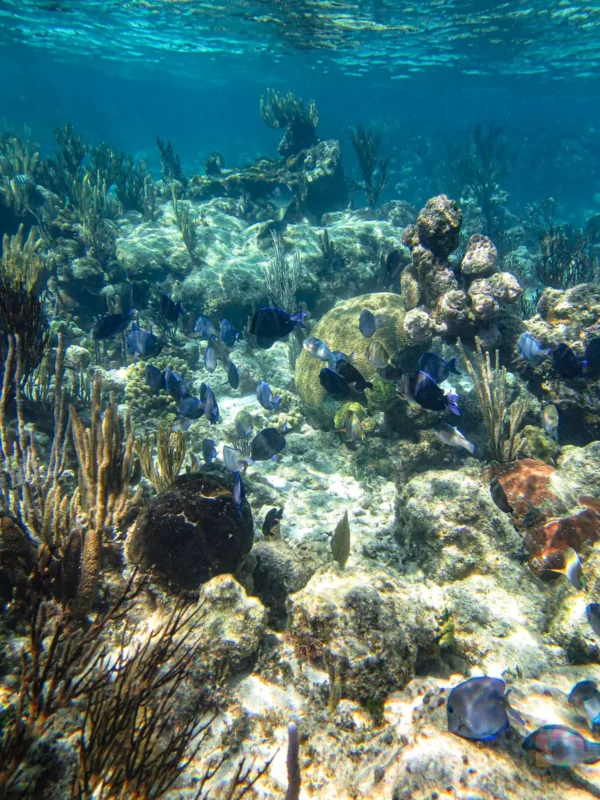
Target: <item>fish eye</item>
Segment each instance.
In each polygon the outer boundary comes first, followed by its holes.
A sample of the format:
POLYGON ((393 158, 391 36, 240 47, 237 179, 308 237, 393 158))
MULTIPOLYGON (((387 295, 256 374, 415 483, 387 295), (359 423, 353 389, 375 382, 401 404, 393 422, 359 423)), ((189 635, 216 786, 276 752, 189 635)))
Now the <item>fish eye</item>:
POLYGON ((454 713, 454 710, 452 706, 448 705, 448 712, 450 713, 454 713))

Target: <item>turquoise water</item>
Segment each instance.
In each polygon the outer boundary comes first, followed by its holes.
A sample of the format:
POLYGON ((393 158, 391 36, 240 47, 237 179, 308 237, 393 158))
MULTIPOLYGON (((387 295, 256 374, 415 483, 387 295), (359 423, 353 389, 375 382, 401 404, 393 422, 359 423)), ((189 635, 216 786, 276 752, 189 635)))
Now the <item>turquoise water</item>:
MULTIPOLYGON (((319 137, 340 139, 349 162, 348 127, 364 121, 382 126, 393 176, 409 158, 426 178, 435 178, 435 164, 427 160, 427 144, 441 145, 460 138, 472 124, 500 123, 520 156, 505 184, 517 206, 553 194, 563 201, 565 215, 575 218, 598 207, 593 200, 599 178, 598 103, 600 7, 595 3, 372 2, 368 3, 240 2, 34 2, 0 2, 0 43, 4 78, 0 85, 2 116, 9 126, 30 125, 37 140, 49 151, 52 147, 52 130, 68 120, 91 142, 101 140, 145 159, 158 172, 155 136, 173 140, 187 172, 199 171, 205 155, 218 145, 228 165, 244 163, 275 150, 278 135, 262 126, 257 113, 259 98, 267 87, 285 89, 315 100, 320 113, 319 137)), ((391 181, 385 195, 394 196, 391 181)), ((428 198, 405 198, 417 203, 428 198)))

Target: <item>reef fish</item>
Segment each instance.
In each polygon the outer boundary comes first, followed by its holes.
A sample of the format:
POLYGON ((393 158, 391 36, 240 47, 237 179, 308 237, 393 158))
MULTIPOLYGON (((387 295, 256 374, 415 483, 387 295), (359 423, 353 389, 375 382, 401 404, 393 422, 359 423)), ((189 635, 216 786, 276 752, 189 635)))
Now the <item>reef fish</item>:
POLYGON ((466 439, 466 437, 456 428, 446 423, 442 423, 432 429, 439 440, 448 445, 455 447, 461 447, 467 450, 470 454, 474 454, 475 450, 475 445, 466 439))
POLYGON ((293 191, 287 183, 280 183, 282 184, 277 184, 269 194, 267 199, 269 204, 279 211, 286 210, 294 200, 295 196, 293 191))
POLYGON ((281 519, 283 515, 283 508, 271 508, 265 516, 262 527, 262 532, 265 537, 274 535, 278 532, 281 519))
POLYGON ((190 395, 181 398, 177 405, 177 413, 184 418, 192 420, 199 419, 204 413, 204 409, 203 405, 199 399, 190 395))
POLYGON ((586 616, 589 623, 592 629, 596 635, 600 636, 600 603, 590 603, 586 608, 586 616))
POLYGON ((154 391, 160 391, 161 389, 165 389, 165 377, 164 372, 159 369, 155 366, 150 364, 147 364, 144 370, 144 377, 147 385, 154 391))
POLYGON ((241 450, 228 445, 223 445, 223 461, 227 469, 233 472, 249 464, 253 464, 253 462, 249 455, 244 455, 241 450))
POLYGON ((379 342, 374 341, 369 343, 366 348, 365 354, 370 363, 377 368, 385 368, 389 361, 389 356, 384 346, 379 342))
POLYGON ((350 440, 355 441, 363 440, 365 436, 361 421, 355 411, 349 410, 344 416, 341 427, 337 430, 346 434, 346 435, 350 440))
POLYGON ((164 371, 164 381, 166 390, 168 394, 178 401, 181 397, 185 397, 187 394, 187 388, 185 380, 178 372, 174 371, 167 367, 164 371))
POLYGON ((597 376, 600 372, 600 337, 595 337, 588 342, 585 350, 583 371, 586 376, 597 376))
POLYGON ((547 435, 557 441, 558 439, 559 416, 558 407, 554 404, 548 404, 543 408, 541 423, 543 429, 547 435))
POLYGON ((199 315, 196 320, 194 327, 194 329, 199 338, 204 340, 211 341, 217 338, 217 333, 210 319, 204 315, 199 315))
POLYGON ((307 351, 312 356, 327 363, 331 366, 335 366, 336 359, 326 344, 320 339, 313 336, 309 336, 303 340, 303 349, 307 351))
POLYGON ((337 372, 328 367, 324 367, 319 374, 319 380, 322 387, 328 392, 336 396, 345 396, 349 391, 350 387, 344 377, 337 372))
POLYGON ((369 338, 373 336, 376 330, 382 326, 384 320, 383 316, 379 315, 375 316, 372 312, 367 309, 363 309, 359 318, 359 331, 365 338, 369 338))
POLYGON ((265 381, 260 380, 257 386, 256 393, 257 398, 261 406, 267 410, 272 411, 280 406, 282 400, 281 396, 274 396, 271 387, 265 381))
POLYGON ((452 689, 447 700, 448 731, 467 739, 486 741, 494 740, 509 727, 509 714, 521 725, 523 721, 516 711, 509 706, 505 683, 500 679, 488 677, 475 677, 464 682, 452 689))
POLYGON ((518 355, 529 363, 534 366, 538 366, 548 357, 553 353, 550 349, 544 349, 536 338, 530 333, 525 332, 520 335, 517 346, 518 355))
POLYGON ((262 430, 255 436, 251 443, 250 450, 250 454, 253 461, 265 461, 270 459, 281 451, 286 446, 286 441, 283 435, 275 428, 270 427, 262 430))
POLYGON ((447 361, 442 357, 434 353, 429 352, 421 354, 418 365, 418 370, 426 373, 438 384, 447 379, 450 373, 457 375, 461 374, 456 365, 456 358, 447 361))
POLYGON ((169 297, 164 294, 160 294, 160 310, 163 316, 168 322, 175 323, 178 321, 178 317, 184 313, 182 305, 180 301, 176 303, 169 297))
POLYGON ((600 743, 587 740, 577 731, 561 725, 547 725, 536 730, 523 741, 522 748, 535 759, 536 765, 542 767, 550 765, 572 767, 582 764, 592 764, 600 761, 600 743))
POLYGON ((233 486, 232 493, 235 504, 236 503, 238 514, 241 518, 242 514, 242 503, 245 495, 243 482, 242 481, 239 470, 235 470, 233 474, 233 486))
POLYGON ((231 361, 229 361, 227 373, 228 381, 230 385, 233 389, 237 389, 239 387, 240 379, 238 370, 235 364, 231 361))
POLYGON ((204 460, 206 464, 210 466, 217 457, 217 453, 216 446, 214 440, 206 438, 202 442, 202 455, 204 460))
POLYGON ((207 419, 211 424, 216 424, 219 418, 219 408, 213 392, 210 386, 202 382, 201 386, 200 399, 204 407, 204 412, 207 419))
POLYGON ((593 731, 596 726, 600 726, 600 694, 596 682, 591 680, 584 680, 577 683, 571 691, 568 697, 569 703, 575 708, 578 713, 586 719, 589 728, 593 731))
POLYGON ((365 389, 372 389, 373 385, 371 382, 367 381, 356 367, 348 361, 344 359, 340 359, 335 367, 335 371, 345 379, 350 388, 352 388, 360 392, 364 392, 365 389))
POLYGON ((126 334, 126 344, 128 352, 133 355, 145 356, 158 355, 163 346, 159 341, 158 337, 151 332, 142 330, 136 322, 133 322, 132 329, 126 334))
POLYGON ((217 363, 216 353, 214 347, 209 344, 205 349, 203 358, 204 362, 204 366, 209 373, 213 373, 215 371, 217 363))
POLYGON ((571 546, 564 551, 564 566, 560 569, 549 569, 548 571, 554 572, 565 575, 569 581, 576 589, 581 590, 585 589, 585 579, 581 562, 578 554, 571 546))
POLYGON ((572 379, 582 375, 583 366, 582 362, 570 346, 565 343, 560 343, 554 351, 552 356, 553 360, 553 366, 556 372, 562 377, 566 379, 572 379))
POLYGON ((382 368, 377 368, 377 375, 384 381, 390 383, 397 383, 402 378, 403 370, 398 366, 392 363, 390 363, 382 368))
POLYGON ((242 410, 236 416, 234 422, 236 433, 240 438, 247 438, 251 433, 253 429, 253 424, 252 419, 249 413, 242 410))
POLYGON ((496 506, 505 513, 512 513, 513 510, 509 503, 507 496, 503 487, 497 478, 494 478, 490 484, 490 494, 496 506))
POLYGON ((136 313, 136 309, 132 309, 123 315, 123 313, 107 314, 100 318, 94 325, 92 331, 92 335, 95 340, 101 340, 111 338, 125 330, 133 318, 136 313))
POLYGON ((258 343, 263 349, 269 349, 275 341, 284 338, 292 332, 296 326, 305 327, 303 320, 308 312, 299 312, 293 315, 286 311, 277 307, 264 307, 257 310, 251 320, 249 329, 251 334, 255 335, 258 343))
POLYGON ((419 372, 414 376, 403 376, 398 385, 402 387, 402 394, 428 410, 439 411, 449 410, 456 415, 461 415, 457 405, 458 395, 451 393, 446 394, 428 374, 423 372, 419 372))
POLYGON ((241 339, 242 335, 241 333, 236 331, 233 326, 228 320, 224 318, 220 322, 219 327, 222 341, 228 348, 233 348, 237 340, 241 339))

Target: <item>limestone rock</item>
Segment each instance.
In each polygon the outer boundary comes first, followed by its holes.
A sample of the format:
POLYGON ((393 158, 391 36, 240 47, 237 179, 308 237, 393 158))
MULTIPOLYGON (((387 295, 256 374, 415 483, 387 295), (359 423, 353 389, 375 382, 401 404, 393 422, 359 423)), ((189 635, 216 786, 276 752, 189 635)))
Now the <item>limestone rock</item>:
POLYGON ((521 552, 521 538, 515 530, 510 517, 495 506, 487 485, 459 471, 427 471, 412 478, 406 485, 399 498, 398 517, 401 526, 400 535, 412 560, 416 561, 427 575, 441 582, 460 579, 473 572, 494 569, 499 552, 504 557, 518 559, 521 552))
POLYGON ((408 583, 386 568, 353 568, 343 572, 333 569, 317 572, 302 591, 291 596, 288 602, 289 634, 297 649, 325 653, 326 658, 340 665, 344 696, 363 702, 381 702, 391 690, 404 686, 414 675, 419 659, 426 656, 434 646, 444 617, 444 600, 438 587, 408 583))
POLYGON ((563 448, 558 459, 558 464, 561 474, 573 485, 575 492, 581 495, 591 495, 596 497, 600 496, 600 441, 595 441, 584 447, 578 447, 568 446, 563 448))
POLYGON ((459 236, 462 223, 462 213, 455 201, 449 200, 447 196, 442 194, 428 200, 417 219, 417 229, 420 242, 433 252, 439 258, 445 258, 457 248, 459 243, 459 236))
POLYGON ((200 628, 200 638, 206 649, 216 661, 227 665, 230 674, 234 674, 249 665, 256 656, 267 629, 267 611, 259 600, 253 597, 248 597, 241 585, 229 574, 215 576, 203 586, 200 595, 200 603, 204 605, 200 628))
POLYGON ((461 263, 461 271, 463 275, 470 276, 482 277, 491 274, 496 271, 498 260, 498 252, 495 246, 489 238, 480 234, 474 234, 469 239, 465 253, 461 263))

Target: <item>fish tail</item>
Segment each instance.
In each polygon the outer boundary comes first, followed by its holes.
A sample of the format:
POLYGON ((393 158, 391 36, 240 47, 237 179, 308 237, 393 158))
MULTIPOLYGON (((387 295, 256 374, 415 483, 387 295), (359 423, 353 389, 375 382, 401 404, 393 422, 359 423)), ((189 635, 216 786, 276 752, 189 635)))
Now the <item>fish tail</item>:
POLYGON ((476 446, 471 442, 467 441, 465 447, 465 448, 472 456, 475 452, 476 446))
POLYGON ((449 411, 458 416, 461 416, 460 411, 457 404, 458 399, 458 395, 452 393, 447 395, 446 396, 446 404, 449 411))
POLYGON ((306 327, 303 322, 304 317, 307 316, 308 312, 296 312, 298 313, 291 315, 291 320, 302 327, 302 328, 306 328, 306 327))
POLYGON ((454 357, 447 363, 448 371, 452 373, 457 375, 461 375, 462 373, 457 369, 456 362, 456 357, 454 357))
POLYGON ((586 740, 586 757, 583 763, 587 764, 591 764, 596 763, 600 760, 600 743, 586 740))
POLYGON ((372 389, 373 389, 373 384, 370 382, 366 381, 365 384, 365 388, 372 389))

